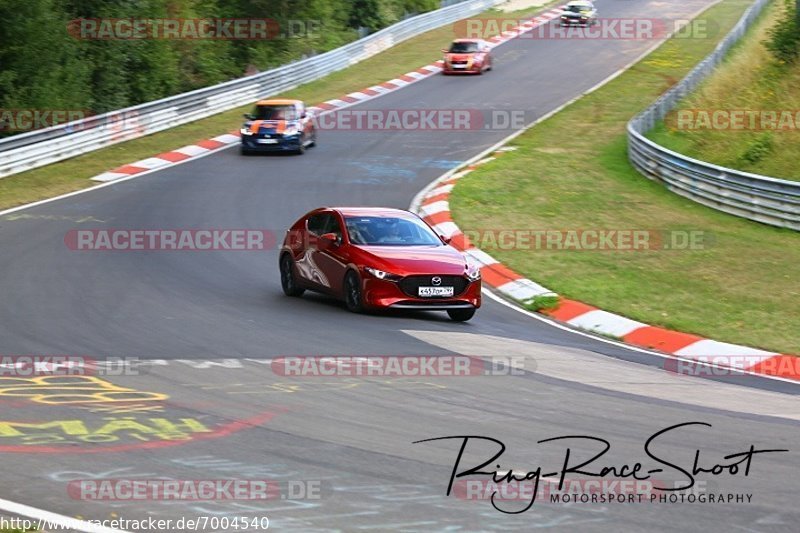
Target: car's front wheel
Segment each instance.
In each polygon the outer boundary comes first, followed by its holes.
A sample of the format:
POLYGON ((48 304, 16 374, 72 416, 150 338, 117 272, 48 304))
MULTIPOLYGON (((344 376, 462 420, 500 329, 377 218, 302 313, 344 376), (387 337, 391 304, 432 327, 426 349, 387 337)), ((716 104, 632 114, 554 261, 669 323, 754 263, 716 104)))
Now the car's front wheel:
POLYGON ((283 291, 287 296, 297 297, 302 295, 305 290, 297 285, 294 274, 293 262, 289 254, 286 254, 281 257, 280 265, 281 283, 283 291))
POLYGON ((474 308, 467 309, 454 309, 446 310, 451 320, 459 322, 464 322, 469 320, 475 315, 476 309, 474 308))
POLYGON ((347 307, 351 312, 358 313, 362 312, 364 308, 360 281, 358 275, 353 271, 349 271, 345 277, 344 283, 345 301, 347 307))

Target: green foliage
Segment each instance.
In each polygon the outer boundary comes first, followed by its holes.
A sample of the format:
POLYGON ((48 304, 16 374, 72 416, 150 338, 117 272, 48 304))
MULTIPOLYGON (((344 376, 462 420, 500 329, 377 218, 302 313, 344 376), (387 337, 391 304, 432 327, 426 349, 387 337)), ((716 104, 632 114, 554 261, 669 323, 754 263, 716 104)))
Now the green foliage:
POLYGON ((379 0, 352 0, 349 19, 349 25, 353 28, 366 27, 372 32, 386 25, 386 18, 383 13, 384 9, 383 3, 379 0))
POLYGON ((440 4, 439 0, 399 0, 405 10, 412 13, 421 13, 437 9, 440 4))
POLYGON ((86 108, 90 100, 90 90, 87 83, 91 68, 81 57, 80 43, 66 36, 65 28, 68 18, 58 0, 8 0, 0 3, 0 52, 0 108, 86 108))
POLYGON ((755 164, 763 159, 772 151, 773 145, 773 137, 771 132, 764 132, 756 137, 746 148, 740 157, 743 162, 755 164))
POLYGON ((559 297, 556 295, 539 295, 523 303, 524 307, 529 310, 536 312, 557 307, 559 303, 559 297))
POLYGON ((771 30, 766 45, 778 61, 786 63, 794 62, 800 54, 800 14, 797 13, 798 7, 794 4, 793 0, 785 0, 786 16, 779 21, 771 30))
POLYGON ((1 0, 0 8, 0 109, 80 109, 101 113, 208 86, 333 49, 357 38, 356 28, 367 26, 372 32, 399 20, 405 13, 416 13, 438 8, 439 0, 1 0), (283 35, 263 40, 144 39, 118 40, 79 39, 68 28, 68 24, 78 19, 164 19, 247 18, 271 19, 283 35))

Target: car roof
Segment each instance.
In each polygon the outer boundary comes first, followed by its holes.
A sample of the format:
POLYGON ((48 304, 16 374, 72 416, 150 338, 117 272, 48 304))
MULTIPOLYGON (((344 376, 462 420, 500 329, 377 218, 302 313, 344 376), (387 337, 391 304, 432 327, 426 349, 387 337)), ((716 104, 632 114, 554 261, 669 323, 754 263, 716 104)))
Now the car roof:
POLYGON ((384 217, 405 218, 410 219, 417 218, 415 215, 405 210, 383 207, 330 207, 329 209, 337 211, 343 216, 361 216, 384 217))
POLYGON ((267 99, 265 100, 260 100, 255 104, 260 106, 263 105, 289 105, 302 104, 302 100, 290 99, 267 99))
POLYGON ((453 40, 453 43, 479 43, 483 42, 483 40, 478 38, 461 38, 453 40))

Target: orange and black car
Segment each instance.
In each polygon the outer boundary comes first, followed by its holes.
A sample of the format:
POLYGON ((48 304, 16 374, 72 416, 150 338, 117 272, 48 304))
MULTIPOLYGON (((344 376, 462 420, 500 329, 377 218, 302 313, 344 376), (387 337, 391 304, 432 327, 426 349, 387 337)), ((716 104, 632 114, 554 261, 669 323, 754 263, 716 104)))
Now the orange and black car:
POLYGON ((275 99, 258 101, 253 112, 244 115, 246 121, 241 128, 241 153, 245 155, 257 152, 267 152, 286 151, 298 153, 304 153, 306 148, 315 145, 317 133, 313 118, 303 102, 298 100, 275 99))

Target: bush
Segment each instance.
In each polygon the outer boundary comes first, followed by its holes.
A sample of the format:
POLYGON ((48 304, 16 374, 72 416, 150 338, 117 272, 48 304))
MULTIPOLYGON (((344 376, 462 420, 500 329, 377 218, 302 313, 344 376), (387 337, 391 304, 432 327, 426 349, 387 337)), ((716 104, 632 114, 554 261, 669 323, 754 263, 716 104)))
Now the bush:
POLYGON ((771 132, 765 132, 754 139, 747 147, 740 157, 741 160, 746 163, 755 164, 763 159, 772 151, 773 145, 773 138, 771 132))
POLYGON ((798 22, 798 17, 797 8, 794 4, 793 0, 785 0, 786 15, 770 32, 770 37, 765 46, 770 50, 777 60, 784 63, 789 63, 794 61, 800 54, 800 22, 798 22))

